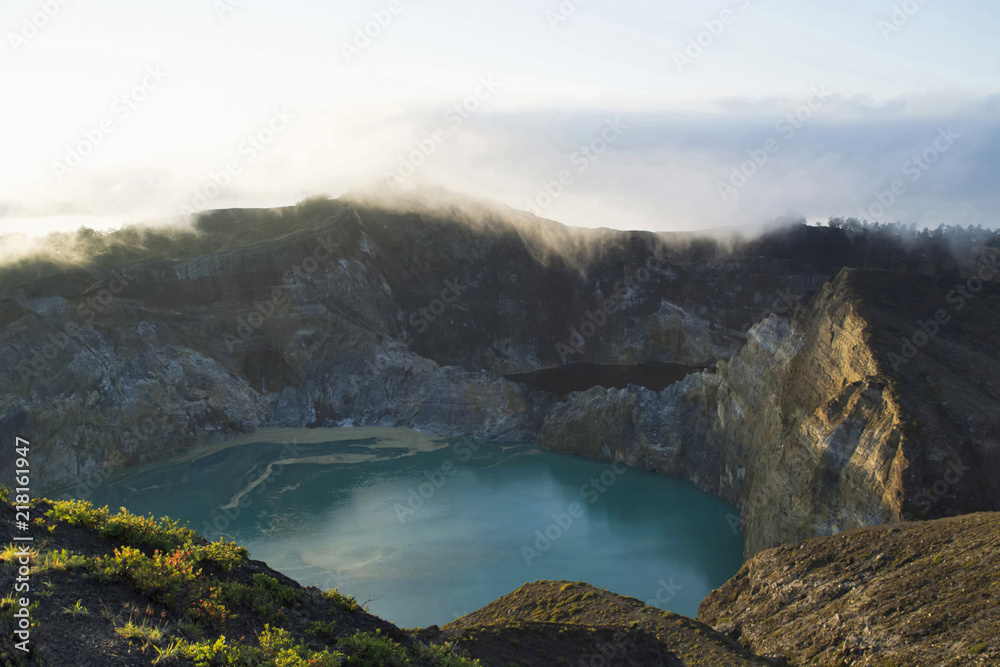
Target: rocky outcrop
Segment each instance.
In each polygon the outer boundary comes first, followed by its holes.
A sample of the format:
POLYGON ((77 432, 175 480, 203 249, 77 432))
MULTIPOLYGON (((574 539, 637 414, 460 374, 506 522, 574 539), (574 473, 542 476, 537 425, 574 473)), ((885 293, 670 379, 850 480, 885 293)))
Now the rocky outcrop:
POLYGON ((954 518, 867 528, 765 551, 747 562, 736 576, 704 599, 698 617, 757 653, 780 654, 791 664, 824 666, 855 665, 914 667, 929 665, 996 665, 1000 657, 1000 513, 978 513, 954 518))
MULTIPOLYGON (((6 381, 0 396, 0 423, 5 431, 33 441, 40 489, 100 480, 119 467, 150 461, 196 446, 267 426, 401 425, 438 433, 517 441, 533 440, 554 397, 502 379, 499 374, 556 366, 564 361, 712 363, 743 341, 737 323, 759 315, 763 305, 734 290, 702 289, 703 263, 718 263, 722 273, 736 270, 742 260, 701 256, 650 233, 590 233, 474 202, 455 210, 398 209, 343 198, 272 211, 219 211, 200 218, 196 233, 123 231, 106 237, 77 235, 92 256, 87 265, 64 267, 44 260, 3 269, 0 284, 13 285, 0 300, 0 366, 6 381), (563 251, 546 245, 555 237, 563 251)), ((752 284, 763 294, 788 284, 789 266, 771 262, 752 284)), ((9 474, 9 460, 0 460, 0 473, 9 474)))
MULTIPOLYGON (((547 448, 624 461, 645 468, 690 479, 694 484, 739 506, 747 557, 767 548, 854 528, 904 519, 926 486, 945 484, 946 462, 957 466, 956 439, 914 438, 911 414, 901 407, 906 394, 897 387, 884 351, 872 343, 872 327, 852 286, 868 277, 845 270, 787 318, 773 314, 750 330, 745 347, 710 371, 695 374, 658 393, 636 387, 619 390, 598 388, 569 396, 548 413, 539 440, 547 448), (913 471, 915 460, 936 460, 936 468, 913 471)), ((997 507, 1000 492, 995 481, 949 475, 947 491, 937 494, 935 510, 939 515, 961 511, 961 500, 979 485, 978 498, 988 507, 997 507)), ((997 455, 990 440, 963 445, 982 461, 997 455)), ((952 406, 961 413, 968 407, 952 406)))
POLYGON ((684 667, 688 665, 711 665, 719 667, 764 667, 786 664, 752 654, 730 638, 695 620, 650 606, 634 598, 621 596, 582 582, 538 581, 525 585, 482 608, 442 626, 419 631, 418 637, 426 642, 456 644, 496 665, 524 664, 531 665, 565 664, 654 665, 665 667, 684 667))

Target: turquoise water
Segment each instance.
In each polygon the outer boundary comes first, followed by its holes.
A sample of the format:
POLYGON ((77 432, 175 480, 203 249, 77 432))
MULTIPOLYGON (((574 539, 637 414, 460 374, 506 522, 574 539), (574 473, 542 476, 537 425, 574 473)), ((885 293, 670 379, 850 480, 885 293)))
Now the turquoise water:
POLYGON ((252 556, 306 585, 338 589, 366 602, 371 612, 406 628, 442 624, 474 610, 532 580, 553 579, 583 581, 692 617, 704 596, 738 571, 741 564, 742 536, 731 527, 735 509, 681 480, 523 445, 506 445, 433 437, 403 429, 356 428, 273 431, 110 481, 89 496, 96 504, 179 519, 212 539, 222 536, 248 546, 252 556))

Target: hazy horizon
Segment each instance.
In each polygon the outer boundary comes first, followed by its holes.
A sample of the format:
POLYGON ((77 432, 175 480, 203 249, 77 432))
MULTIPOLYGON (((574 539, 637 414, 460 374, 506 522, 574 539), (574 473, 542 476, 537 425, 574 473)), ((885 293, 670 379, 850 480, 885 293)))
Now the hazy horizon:
POLYGON ((445 0, 351 2, 333 8, 311 1, 190 0, 152 9, 109 0, 79 4, 54 0, 15 0, 1 14, 0 80, 15 100, 0 131, 0 234, 111 228, 216 208, 282 206, 319 194, 335 196, 394 175, 417 174, 458 192, 490 199, 574 226, 679 231, 752 226, 791 215, 814 222, 834 215, 910 223, 997 226, 1000 169, 1000 13, 986 2, 847 2, 830 9, 782 0, 729 0, 708 5, 580 0, 463 5, 445 0))

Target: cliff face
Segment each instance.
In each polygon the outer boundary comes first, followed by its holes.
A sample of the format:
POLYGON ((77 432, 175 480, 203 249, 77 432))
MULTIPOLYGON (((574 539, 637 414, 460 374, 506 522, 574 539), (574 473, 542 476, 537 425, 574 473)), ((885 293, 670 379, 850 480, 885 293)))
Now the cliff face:
MULTIPOLYGON (((759 318, 769 292, 794 290, 806 282, 786 262, 770 261, 740 290, 718 288, 719 275, 704 273, 704 262, 719 263, 722 274, 741 272, 745 260, 720 262, 701 250, 645 233, 586 232, 515 213, 468 205, 460 211, 408 212, 341 199, 274 211, 219 211, 201 219, 198 234, 140 235, 135 231, 97 250, 83 268, 28 265, 4 272, 0 280, 11 287, 0 300, 0 368, 6 381, 0 395, 0 427, 35 442, 42 488, 100 481, 113 470, 263 427, 360 424, 405 425, 437 433, 516 441, 535 440, 544 415, 556 397, 504 380, 499 374, 529 371, 569 362, 711 364, 743 342, 739 323, 759 318)), ((0 472, 9 473, 9 461, 2 460, 0 472)))
MULTIPOLYGON (((543 447, 623 460, 633 465, 687 478, 701 488, 739 505, 748 557, 766 548, 859 527, 911 518, 918 504, 938 517, 974 507, 996 508, 1000 496, 997 482, 974 472, 960 461, 984 461, 992 470, 998 454, 994 440, 955 437, 955 420, 914 431, 915 412, 902 405, 918 405, 893 370, 887 348, 877 344, 884 334, 864 315, 873 305, 861 301, 855 286, 872 280, 871 275, 844 270, 789 318, 772 315, 750 329, 746 345, 735 356, 658 393, 636 387, 620 390, 598 388, 569 396, 548 413, 539 438, 543 447), (932 505, 926 502, 927 490, 936 488, 932 505)), ((964 414, 968 423, 996 398, 971 394, 972 387, 950 396, 948 415, 964 414)), ((995 354, 974 357, 981 376, 986 368, 1000 369, 995 354)), ((967 431, 988 433, 991 426, 975 424, 967 431)))
MULTIPOLYGON (((692 480, 699 487, 740 506, 748 556, 770 546, 874 523, 1000 507, 1000 404, 990 382, 1000 368, 992 342, 1000 317, 996 275, 981 283, 977 299, 901 369, 889 355, 925 304, 944 302, 961 266, 949 255, 916 261, 889 248, 851 244, 841 230, 800 227, 749 243, 609 230, 578 230, 474 201, 433 209, 413 204, 384 206, 349 198, 269 211, 219 211, 202 217, 195 234, 120 232, 102 246, 87 236, 92 260, 76 267, 38 263, 0 269, 0 361, 0 430, 32 440, 40 489, 75 484, 79 495, 117 469, 264 427, 359 425, 408 426, 440 434, 535 442, 556 450, 612 459, 692 480), (657 392, 633 385, 621 390, 596 387, 560 398, 501 377, 569 364, 646 364, 652 361, 709 368, 657 392), (892 270, 841 272, 842 266, 859 264, 892 270)), ((10 459, 2 459, 0 473, 10 476, 10 459)))

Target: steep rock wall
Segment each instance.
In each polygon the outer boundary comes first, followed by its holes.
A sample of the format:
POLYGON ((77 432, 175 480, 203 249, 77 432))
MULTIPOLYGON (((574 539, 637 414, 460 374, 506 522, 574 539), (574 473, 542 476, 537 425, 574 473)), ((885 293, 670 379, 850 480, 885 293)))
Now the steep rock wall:
POLYGON ((692 375, 659 393, 636 387, 619 390, 594 389, 570 396, 550 411, 540 432, 543 447, 620 460, 660 472, 685 477, 702 489, 739 505, 747 556, 776 545, 900 518, 904 490, 902 472, 906 468, 900 412, 867 340, 866 325, 852 302, 845 272, 826 285, 812 301, 789 318, 772 315, 751 329, 745 346, 728 361, 719 362, 716 369, 692 375))

